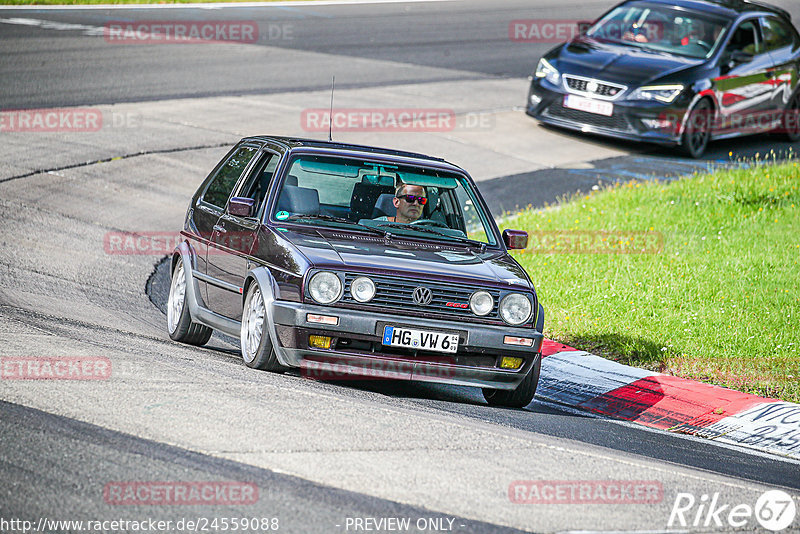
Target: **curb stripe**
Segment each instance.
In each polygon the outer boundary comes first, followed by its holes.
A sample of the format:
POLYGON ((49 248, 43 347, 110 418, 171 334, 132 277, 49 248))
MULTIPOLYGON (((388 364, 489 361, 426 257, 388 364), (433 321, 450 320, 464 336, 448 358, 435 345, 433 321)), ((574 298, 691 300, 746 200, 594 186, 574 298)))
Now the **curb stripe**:
POLYGON ((539 385, 536 396, 542 399, 611 418, 625 420, 648 427, 701 437, 800 460, 800 405, 762 397, 674 376, 657 373, 620 364, 551 340, 544 340, 542 347, 543 358, 539 385))

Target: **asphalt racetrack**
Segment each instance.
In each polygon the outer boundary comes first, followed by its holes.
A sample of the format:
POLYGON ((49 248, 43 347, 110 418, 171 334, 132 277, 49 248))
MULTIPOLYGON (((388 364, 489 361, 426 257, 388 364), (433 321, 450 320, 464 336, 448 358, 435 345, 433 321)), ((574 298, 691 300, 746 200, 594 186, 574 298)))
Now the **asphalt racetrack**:
MULTIPOLYGON (((381 381, 314 381, 293 373, 279 375, 251 370, 242 364, 236 340, 217 335, 202 349, 170 341, 163 312, 169 274, 162 260, 170 251, 156 247, 130 255, 109 247, 109 236, 122 232, 167 233, 180 230, 191 193, 231 145, 247 134, 274 134, 326 138, 302 117, 329 104, 331 77, 336 76, 336 108, 449 109, 455 115, 455 128, 408 132, 334 131, 334 139, 426 152, 460 164, 472 174, 496 214, 529 204, 540 205, 605 182, 682 176, 774 150, 781 156, 792 147, 769 136, 713 143, 705 159, 691 162, 666 149, 581 136, 543 127, 522 112, 528 77, 540 55, 555 43, 518 43, 508 38, 508 23, 517 19, 590 20, 611 6, 608 1, 545 0, 496 2, 461 1, 297 4, 172 8, 0 9, 0 106, 3 111, 77 107, 102 120, 98 128, 0 132, 0 357, 96 357, 111 362, 106 381, 1 380, 0 390, 0 532, 135 532, 132 521, 171 521, 153 532, 189 532, 216 519, 256 519, 251 532, 331 533, 340 532, 726 532, 734 530, 722 513, 720 526, 695 505, 683 526, 671 516, 679 494, 691 494, 698 502, 754 506, 765 490, 782 489, 800 505, 800 462, 590 416, 537 400, 521 411, 489 408, 476 388, 381 381), (258 41, 191 44, 115 43, 104 37, 103 27, 111 21, 248 21, 259 26, 258 41), (646 503, 519 504, 508 493, 515 481, 601 481, 653 483, 662 489, 657 500, 646 503), (255 501, 124 505, 113 497, 114 488, 143 481, 182 485, 234 482, 257 490, 255 501), (56 520, 129 522, 115 525, 54 525, 56 520)), ((753 516, 738 530, 763 531, 753 516)), ((775 1, 800 17, 798 2, 775 1)))

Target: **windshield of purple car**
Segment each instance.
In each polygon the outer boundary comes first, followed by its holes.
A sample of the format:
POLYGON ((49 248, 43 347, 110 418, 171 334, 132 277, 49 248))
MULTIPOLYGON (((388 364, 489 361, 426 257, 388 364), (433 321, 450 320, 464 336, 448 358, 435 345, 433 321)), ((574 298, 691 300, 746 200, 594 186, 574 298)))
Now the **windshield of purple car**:
POLYGON ((723 38, 730 21, 699 12, 674 9, 668 6, 646 2, 634 2, 617 7, 587 30, 586 36, 601 42, 616 43, 657 52, 662 52, 696 58, 707 58, 711 56, 723 38))
POLYGON ((289 221, 299 224, 343 228, 349 226, 354 229, 368 227, 397 234, 439 240, 457 241, 466 238, 491 245, 497 242, 489 221, 491 216, 481 205, 472 186, 465 176, 433 168, 365 161, 358 159, 328 156, 298 155, 291 160, 271 215, 274 221, 289 221))

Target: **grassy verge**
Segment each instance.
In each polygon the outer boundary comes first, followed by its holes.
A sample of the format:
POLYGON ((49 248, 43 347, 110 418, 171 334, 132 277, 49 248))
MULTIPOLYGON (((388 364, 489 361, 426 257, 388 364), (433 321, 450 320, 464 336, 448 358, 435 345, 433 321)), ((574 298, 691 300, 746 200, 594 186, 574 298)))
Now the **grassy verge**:
POLYGON ((800 169, 795 162, 684 178, 674 182, 636 182, 575 197, 548 209, 526 211, 504 222, 503 227, 525 229, 531 233, 529 248, 515 255, 533 278, 546 312, 547 336, 623 363, 800 403, 800 169))

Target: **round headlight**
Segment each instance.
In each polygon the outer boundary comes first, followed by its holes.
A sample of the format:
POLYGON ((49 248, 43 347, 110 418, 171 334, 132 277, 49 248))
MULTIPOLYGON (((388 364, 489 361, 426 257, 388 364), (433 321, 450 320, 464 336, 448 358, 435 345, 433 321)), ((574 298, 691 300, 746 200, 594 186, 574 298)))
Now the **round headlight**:
POLYGON ((358 277, 351 283, 350 292, 354 300, 364 303, 365 302, 369 302, 375 296, 376 290, 374 282, 369 277, 358 277))
POLYGON ((481 290, 474 293, 472 295, 469 302, 471 311, 478 316, 484 316, 490 313, 492 310, 494 303, 492 295, 486 291, 481 290))
POLYGON ((532 309, 531 302, 526 296, 518 293, 511 293, 503 298, 499 306, 499 313, 502 319, 509 324, 514 325, 522 324, 530 318, 532 309))
POLYGON ((341 296, 342 290, 342 284, 338 276, 331 272, 322 271, 315 274, 311 277, 308 288, 309 293, 314 300, 321 304, 330 304, 334 302, 341 296))

